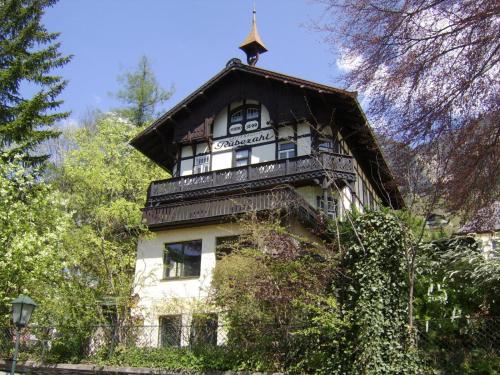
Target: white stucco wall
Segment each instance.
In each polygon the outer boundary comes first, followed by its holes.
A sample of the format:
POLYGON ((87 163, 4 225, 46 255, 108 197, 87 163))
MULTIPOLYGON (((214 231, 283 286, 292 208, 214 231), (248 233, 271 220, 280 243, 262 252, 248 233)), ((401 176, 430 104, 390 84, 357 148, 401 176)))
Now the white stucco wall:
POLYGON ((296 188, 296 191, 313 207, 317 209, 317 196, 322 196, 323 194, 322 189, 318 186, 302 186, 304 187, 300 187, 296 188))
POLYGON ((191 158, 187 159, 181 160, 181 164, 180 175, 183 176, 191 175, 193 172, 193 160, 194 159, 191 158))
POLYGON ((275 145, 273 142, 272 144, 268 144, 260 146, 255 146, 252 148, 251 155, 251 164, 253 164, 265 162, 275 160, 275 154, 276 150, 275 145))
POLYGON ((179 313, 192 310, 197 301, 203 300, 207 296, 212 278, 212 271, 215 266, 216 258, 216 238, 241 234, 240 229, 237 224, 227 223, 218 225, 209 225, 190 228, 171 229, 153 233, 150 237, 141 238, 138 243, 135 273, 135 283, 134 291, 139 297, 138 307, 133 314, 143 316, 145 325, 158 325, 159 316, 175 313, 179 313), (202 247, 200 277, 181 279, 173 279, 163 280, 163 256, 165 248, 165 244, 179 242, 189 241, 191 240, 202 240, 202 247))
POLYGON ((213 153, 212 156, 212 170, 219 170, 224 169, 231 168, 232 164, 233 154, 231 150, 227 152, 213 153))
POLYGON ((301 137, 297 139, 297 156, 300 156, 307 155, 311 154, 311 139, 308 135, 308 137, 301 137))

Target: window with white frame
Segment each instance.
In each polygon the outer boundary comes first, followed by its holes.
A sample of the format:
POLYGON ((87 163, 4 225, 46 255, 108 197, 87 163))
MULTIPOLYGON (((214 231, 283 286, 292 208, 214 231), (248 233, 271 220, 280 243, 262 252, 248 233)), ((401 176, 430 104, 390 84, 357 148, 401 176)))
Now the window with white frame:
POLYGON ((241 122, 243 119, 243 111, 241 110, 239 110, 231 114, 230 121, 231 125, 233 123, 241 122))
POLYGON ((259 112, 260 112, 258 108, 254 107, 248 107, 246 111, 246 120, 248 120, 257 119, 259 116, 259 112))
POLYGON ((250 164, 250 150, 249 148, 245 148, 243 149, 239 149, 235 151, 235 166, 237 167, 244 166, 250 164))
POLYGON ((285 159, 292 158, 296 156, 295 145, 293 142, 280 142, 278 146, 278 159, 285 159))
POLYGON ((327 197, 327 202, 325 208, 325 201, 324 197, 318 196, 317 197, 317 207, 321 212, 325 213, 325 210, 327 215, 327 216, 333 219, 337 218, 338 214, 337 210, 338 202, 334 197, 330 196, 327 197))
POLYGON ((319 139, 318 150, 321 152, 334 152, 334 143, 332 139, 326 138, 321 138, 319 139))
POLYGON ((206 154, 208 155, 200 155, 195 157, 194 162, 193 173, 195 174, 207 172, 210 170, 210 154, 206 154))

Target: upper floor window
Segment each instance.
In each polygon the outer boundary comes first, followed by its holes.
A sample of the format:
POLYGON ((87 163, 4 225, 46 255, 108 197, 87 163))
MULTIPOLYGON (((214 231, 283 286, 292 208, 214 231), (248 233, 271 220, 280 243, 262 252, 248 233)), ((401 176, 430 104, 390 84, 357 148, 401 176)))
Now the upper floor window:
POLYGON ((259 117, 260 112, 258 108, 254 107, 249 107, 251 108, 247 108, 246 116, 247 120, 256 119, 259 117))
POLYGON ((318 150, 321 152, 333 152, 334 150, 334 144, 333 140, 326 138, 321 138, 319 139, 318 150))
POLYGON ((210 170, 210 155, 209 154, 205 155, 195 156, 194 163, 193 173, 195 174, 207 172, 210 170))
POLYGON ((260 106, 255 104, 245 104, 233 110, 230 114, 228 124, 228 132, 230 135, 234 135, 255 130, 259 129, 260 125, 260 121, 261 111, 260 106))
POLYGON ((196 240, 194 241, 184 242, 167 244, 164 254, 164 262, 163 279, 187 277, 195 277, 200 276, 201 260, 202 244, 202 240, 196 240))
POLYGON ((248 148, 242 148, 244 149, 239 149, 235 151, 235 166, 237 167, 244 166, 250 164, 250 149, 248 148))
POLYGON ((243 112, 242 110, 238 110, 231 115, 230 120, 230 121, 232 124, 238 122, 242 122, 243 118, 243 112))
POLYGON ((292 142, 280 142, 278 146, 278 159, 286 159, 291 158, 296 156, 295 148, 295 144, 292 142))

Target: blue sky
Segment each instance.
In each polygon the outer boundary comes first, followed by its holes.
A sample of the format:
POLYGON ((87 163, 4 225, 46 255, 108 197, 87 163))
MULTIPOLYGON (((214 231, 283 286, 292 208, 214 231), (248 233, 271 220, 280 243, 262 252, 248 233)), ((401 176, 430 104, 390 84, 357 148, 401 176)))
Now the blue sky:
MULTIPOLYGON (((164 106, 168 109, 198 87, 223 68, 230 58, 237 57, 245 61, 245 57, 238 47, 250 30, 253 0, 60 0, 55 6, 46 11, 44 23, 49 31, 61 32, 62 53, 75 55, 73 60, 58 72, 70 81, 61 97, 65 102, 62 109, 72 111, 70 122, 76 120, 89 109, 96 108, 106 111, 120 104, 108 94, 118 90, 117 76, 135 67, 141 55, 149 57, 158 80, 163 87, 175 86, 175 94, 164 106)), ((334 84, 338 73, 335 63, 335 58, 328 45, 323 42, 321 34, 310 29, 311 21, 320 21, 324 13, 321 4, 308 0, 256 0, 258 30, 269 51, 260 58, 258 66, 264 68, 327 84, 334 84)))

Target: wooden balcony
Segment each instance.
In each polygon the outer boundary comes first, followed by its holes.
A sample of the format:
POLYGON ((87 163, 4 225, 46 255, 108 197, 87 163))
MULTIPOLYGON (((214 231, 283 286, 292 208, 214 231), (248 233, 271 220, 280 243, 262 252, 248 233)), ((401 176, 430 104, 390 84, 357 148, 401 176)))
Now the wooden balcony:
POLYGON ((327 153, 323 153, 316 156, 303 156, 287 159, 273 161, 222 170, 152 182, 149 188, 147 207, 155 206, 164 202, 185 200, 224 193, 266 188, 282 184, 301 184, 325 176, 353 181, 355 177, 352 157, 344 155, 327 153))
POLYGON ((190 201, 178 203, 170 203, 157 207, 148 207, 143 210, 143 216, 151 230, 174 226, 193 225, 200 223, 225 221, 235 219, 243 213, 269 211, 284 210, 297 216, 300 221, 311 227, 315 227, 322 222, 320 214, 312 207, 291 187, 283 187, 274 189, 251 193, 205 199, 198 201, 190 201))

